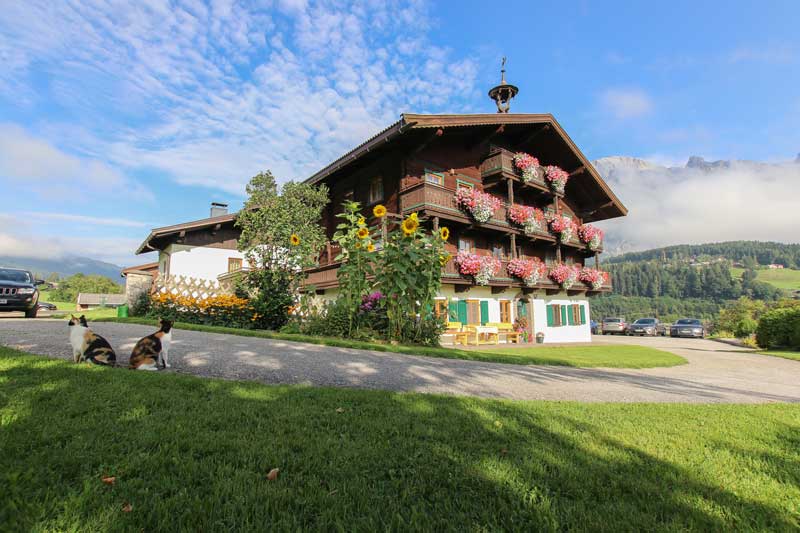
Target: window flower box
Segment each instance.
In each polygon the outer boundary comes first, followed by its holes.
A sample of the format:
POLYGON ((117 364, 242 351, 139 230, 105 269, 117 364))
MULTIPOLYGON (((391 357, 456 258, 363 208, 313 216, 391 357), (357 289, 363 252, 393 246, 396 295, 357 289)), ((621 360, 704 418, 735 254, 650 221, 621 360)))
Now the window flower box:
POLYGON ((564 194, 565 187, 569 179, 569 174, 558 166, 552 165, 546 167, 545 174, 545 178, 552 190, 558 194, 564 194))
POLYGON ((578 279, 583 282, 591 286, 591 289, 598 290, 608 281, 608 273, 600 270, 588 267, 582 268, 578 274, 578 279))
POLYGON ((544 230, 545 218, 543 211, 537 208, 516 204, 509 209, 509 216, 510 221, 522 227, 525 235, 531 235, 544 230))
POLYGON ((563 289, 567 290, 571 288, 578 279, 579 271, 575 266, 570 266, 562 263, 551 268, 548 274, 551 280, 560 285, 563 289))
POLYGON ((551 231, 557 234, 560 242, 562 243, 566 243, 570 241, 574 235, 577 229, 577 225, 569 216, 563 215, 553 215, 549 222, 551 231))
POLYGON ((461 251, 456 257, 455 262, 458 267, 459 273, 463 275, 472 276, 477 285, 488 285, 490 279, 498 273, 501 267, 501 261, 491 256, 485 256, 461 251))
POLYGON ((602 230, 592 225, 585 224, 578 228, 578 234, 579 238, 590 250, 595 251, 599 250, 602 245, 604 234, 602 230))
POLYGON ((537 258, 533 259, 517 258, 512 260, 508 264, 507 271, 510 275, 522 279, 526 286, 530 287, 534 286, 547 276, 547 268, 545 264, 537 258))
POLYGON ((462 187, 457 190, 455 195, 456 203, 460 208, 468 212, 478 223, 487 223, 494 215, 496 210, 500 208, 501 204, 500 199, 487 193, 466 187, 462 187))
POLYGON ((521 178, 524 183, 528 183, 539 178, 539 160, 529 154, 522 152, 518 152, 513 155, 512 160, 515 167, 519 172, 521 178))

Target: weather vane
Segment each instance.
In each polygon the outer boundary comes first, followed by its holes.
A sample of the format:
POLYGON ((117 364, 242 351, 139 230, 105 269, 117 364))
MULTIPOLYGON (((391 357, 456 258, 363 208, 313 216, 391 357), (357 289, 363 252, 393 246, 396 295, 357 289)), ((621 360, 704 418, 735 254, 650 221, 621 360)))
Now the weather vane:
POLYGON ((505 65, 507 57, 503 56, 501 62, 501 84, 491 89, 488 94, 491 99, 495 101, 499 113, 508 113, 510 109, 510 101, 520 90, 515 86, 507 83, 505 79, 505 65))

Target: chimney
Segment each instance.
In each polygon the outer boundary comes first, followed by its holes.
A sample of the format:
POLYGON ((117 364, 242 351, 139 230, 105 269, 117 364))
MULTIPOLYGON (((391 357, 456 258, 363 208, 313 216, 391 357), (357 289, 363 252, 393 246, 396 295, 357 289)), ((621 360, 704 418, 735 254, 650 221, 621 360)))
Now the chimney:
POLYGON ((212 202, 210 210, 210 217, 212 218, 220 216, 227 215, 228 213, 228 204, 216 202, 212 202))

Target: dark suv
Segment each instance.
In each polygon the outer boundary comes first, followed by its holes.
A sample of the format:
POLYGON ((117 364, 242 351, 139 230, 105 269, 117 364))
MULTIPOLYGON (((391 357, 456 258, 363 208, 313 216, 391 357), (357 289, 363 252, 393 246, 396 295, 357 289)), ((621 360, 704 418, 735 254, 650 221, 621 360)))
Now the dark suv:
POLYGON ((25 313, 26 318, 35 318, 37 313, 39 293, 37 286, 45 283, 41 280, 36 280, 29 271, 18 269, 0 267, 0 312, 12 311, 23 312, 25 313))

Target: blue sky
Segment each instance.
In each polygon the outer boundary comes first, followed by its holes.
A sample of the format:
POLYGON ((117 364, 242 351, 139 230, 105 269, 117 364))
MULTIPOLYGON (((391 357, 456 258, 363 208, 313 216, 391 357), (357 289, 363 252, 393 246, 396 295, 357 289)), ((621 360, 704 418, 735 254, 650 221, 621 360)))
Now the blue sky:
POLYGON ((800 150, 800 2, 502 2, 411 2, 201 2, 6 1, 0 24, 0 180, 7 202, 0 216, 0 255, 29 253, 50 256, 71 253, 131 264, 133 250, 151 228, 206 216, 212 199, 240 206, 248 177, 269 168, 282 180, 302 179, 397 118, 401 112, 494 112, 485 92, 498 81, 499 57, 508 55, 508 80, 521 88, 512 112, 552 112, 591 159, 626 154, 670 165, 682 165, 693 153, 711 159, 751 159, 773 162, 792 161, 800 150))

